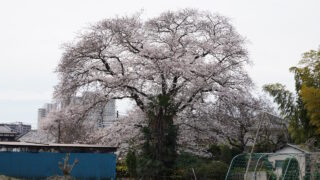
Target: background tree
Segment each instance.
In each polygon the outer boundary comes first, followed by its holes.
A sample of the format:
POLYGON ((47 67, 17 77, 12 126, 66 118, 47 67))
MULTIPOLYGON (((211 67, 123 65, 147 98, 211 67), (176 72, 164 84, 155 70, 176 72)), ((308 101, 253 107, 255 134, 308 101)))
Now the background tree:
POLYGON ((144 113, 139 109, 135 108, 129 111, 127 116, 120 116, 119 119, 108 126, 103 128, 94 129, 94 132, 88 133, 84 143, 89 143, 102 144, 115 147, 118 147, 117 152, 117 158, 124 159, 127 153, 131 148, 137 150, 136 153, 140 152, 141 146, 143 142, 144 137, 141 131, 141 128, 146 126, 146 118, 144 113))
POLYGON ((273 149, 269 149, 270 152, 280 147, 282 144, 287 142, 288 136, 286 124, 279 118, 273 115, 272 116, 273 109, 270 102, 265 97, 256 97, 249 91, 241 93, 237 92, 230 94, 227 96, 221 95, 213 102, 206 102, 205 105, 200 108, 195 108, 191 111, 186 112, 187 114, 178 119, 179 131, 178 144, 180 149, 195 154, 202 156, 210 156, 208 149, 210 145, 217 145, 222 143, 230 145, 234 151, 241 152, 245 151, 246 147, 252 143, 255 136, 254 132, 261 120, 263 123, 259 135, 259 141, 264 141, 264 143, 272 145, 273 149), (262 114, 266 114, 266 116, 262 116, 262 114))
POLYGON ((265 108, 263 104, 265 102, 260 99, 256 98, 255 99, 251 93, 245 92, 247 93, 237 94, 233 96, 235 97, 231 99, 225 98, 227 97, 222 98, 218 101, 218 105, 215 111, 215 118, 217 118, 219 125, 216 130, 220 134, 222 138, 226 139, 229 144, 243 152, 250 141, 252 141, 252 137, 247 135, 252 127, 257 123, 255 118, 257 114, 265 108))
POLYGON ((299 66, 297 67, 292 68, 292 70, 299 74, 301 78, 301 88, 300 95, 307 111, 307 113, 310 119, 310 125, 315 126, 316 132, 315 132, 318 136, 320 133, 320 115, 319 111, 320 103, 320 49, 319 51, 311 50, 311 51, 304 53, 302 60, 299 62, 299 66))
POLYGON ((252 97, 252 94, 248 92, 242 92, 234 91, 233 93, 229 92, 228 94, 221 94, 213 101, 202 102, 195 104, 190 111, 185 111, 181 116, 176 119, 176 124, 179 128, 178 141, 179 149, 185 151, 201 156, 210 156, 208 149, 211 144, 220 144, 221 142, 225 142, 242 152, 247 144, 248 140, 247 132, 249 132, 250 127, 254 124, 255 118, 254 120, 255 115, 259 110, 263 109, 262 105, 263 103, 258 102, 258 99, 252 97))
MULTIPOLYGON (((209 97, 216 98, 223 94, 227 97, 230 93, 247 91, 247 87, 252 83, 243 67, 248 61, 247 52, 244 46, 244 40, 235 30, 225 17, 191 9, 187 9, 174 12, 165 12, 159 16, 143 22, 138 15, 130 17, 123 17, 104 20, 92 26, 76 39, 74 43, 66 44, 63 56, 57 70, 60 80, 55 90, 55 97, 66 104, 70 102, 71 97, 86 91, 94 91, 100 97, 97 101, 102 102, 111 99, 122 99, 127 98, 132 99, 146 116, 150 147, 154 150, 148 157, 165 167, 168 154, 176 153, 175 139, 169 139, 174 136, 167 136, 170 130, 176 129, 175 120, 194 108, 200 108, 205 105, 204 101, 209 97), (173 145, 169 149, 168 144, 173 145)), ((164 171, 156 175, 165 175, 164 171)))
POLYGON ((278 109, 280 110, 280 114, 284 117, 285 120, 289 122, 289 132, 292 139, 297 143, 301 143, 312 137, 313 137, 313 132, 310 127, 309 120, 306 110, 304 107, 302 100, 299 93, 301 87, 299 78, 297 74, 295 74, 296 84, 296 89, 297 97, 291 92, 287 90, 285 86, 278 83, 274 84, 269 84, 264 86, 264 91, 268 92, 272 96, 274 97, 274 102, 278 103, 278 109))
POLYGON ((88 137, 93 133, 96 128, 98 123, 103 117, 103 111, 107 101, 101 101, 97 94, 91 93, 86 92, 80 97, 73 96, 69 104, 60 103, 58 108, 50 112, 41 124, 40 130, 44 130, 49 136, 55 138, 55 142, 62 143, 73 143, 75 142, 90 143, 88 137))
POLYGON ((295 87, 296 91, 295 96, 291 91, 286 90, 285 86, 278 83, 274 84, 269 84, 264 86, 264 90, 274 97, 274 100, 278 105, 281 114, 285 119, 289 121, 289 132, 291 136, 296 143, 302 143, 314 138, 318 139, 318 136, 316 132, 317 120, 317 115, 311 112, 315 112, 314 106, 317 98, 316 89, 319 88, 319 79, 317 76, 319 71, 317 63, 319 63, 319 52, 311 50, 313 51, 305 53, 302 58, 297 67, 291 67, 290 70, 294 74, 295 82, 295 87), (310 120, 313 118, 315 120, 310 120))

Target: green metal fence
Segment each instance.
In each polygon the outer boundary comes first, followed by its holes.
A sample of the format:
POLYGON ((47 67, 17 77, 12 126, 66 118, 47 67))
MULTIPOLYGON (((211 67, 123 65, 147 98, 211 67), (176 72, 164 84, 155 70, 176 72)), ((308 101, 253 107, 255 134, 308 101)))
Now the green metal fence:
POLYGON ((234 157, 231 162, 225 179, 228 180, 287 180, 320 180, 320 155, 316 153, 312 154, 302 153, 255 153, 251 154, 240 154, 234 157), (250 163, 248 166, 248 161, 250 163), (251 159, 251 161, 248 160, 251 159))

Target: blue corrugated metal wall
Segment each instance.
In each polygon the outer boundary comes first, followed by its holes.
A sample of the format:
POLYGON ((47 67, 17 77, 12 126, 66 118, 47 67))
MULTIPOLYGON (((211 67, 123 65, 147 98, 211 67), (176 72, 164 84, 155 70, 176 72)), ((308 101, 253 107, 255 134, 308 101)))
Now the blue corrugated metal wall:
MULTIPOLYGON (((59 161, 63 163, 63 159, 66 155, 66 153, 62 153, 40 152, 36 153, 22 152, 0 152, 0 174, 15 177, 36 179, 41 178, 48 177, 56 175, 62 175, 62 173, 58 166, 59 161)), ((72 176, 78 179, 115 179, 116 175, 116 155, 112 153, 70 153, 69 165, 73 163, 76 158, 80 161, 74 168, 72 172, 72 176)))

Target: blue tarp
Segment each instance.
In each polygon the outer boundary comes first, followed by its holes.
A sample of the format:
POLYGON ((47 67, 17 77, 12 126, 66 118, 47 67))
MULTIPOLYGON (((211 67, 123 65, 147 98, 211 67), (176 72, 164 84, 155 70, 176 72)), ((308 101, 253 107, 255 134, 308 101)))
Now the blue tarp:
MULTIPOLYGON (((66 153, 40 152, 33 153, 27 152, 0 152, 0 174, 13 177, 36 179, 39 179, 57 175, 62 175, 62 171, 59 169, 58 164, 59 162, 63 163, 63 158, 66 158, 66 153)), ((70 153, 69 164, 72 164, 78 158, 78 164, 74 168, 71 175, 77 179, 116 179, 116 155, 112 153, 70 153)))

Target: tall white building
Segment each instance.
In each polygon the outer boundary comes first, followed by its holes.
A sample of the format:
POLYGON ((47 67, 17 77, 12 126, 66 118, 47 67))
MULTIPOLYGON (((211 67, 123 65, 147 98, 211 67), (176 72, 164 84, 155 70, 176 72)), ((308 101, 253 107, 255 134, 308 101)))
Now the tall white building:
POLYGON ((105 106, 103 110, 103 115, 102 120, 99 125, 99 127, 103 127, 108 126, 112 123, 118 118, 118 114, 116 110, 116 101, 113 99, 109 101, 108 102, 105 106))
POLYGON ((43 108, 39 108, 38 111, 38 118, 37 127, 39 128, 40 127, 43 120, 46 116, 46 110, 43 108))
MULTIPOLYGON (((112 100, 108 101, 102 109, 93 109, 90 113, 89 111, 88 119, 94 121, 96 125, 96 127, 104 127, 108 126, 118 119, 118 114, 116 110, 116 102, 113 98, 112 100)), ((63 108, 63 106, 60 106, 56 103, 46 103, 43 107, 38 109, 38 128, 42 126, 43 121, 51 111, 56 110, 60 108, 63 108)), ((82 98, 77 96, 71 99, 71 103, 78 104, 84 103, 83 102, 82 98)))
POLYGON ((45 104, 44 104, 43 108, 39 108, 38 111, 38 129, 41 126, 44 119, 45 118, 46 118, 49 113, 50 112, 57 109, 58 107, 57 103, 47 103, 45 104))

